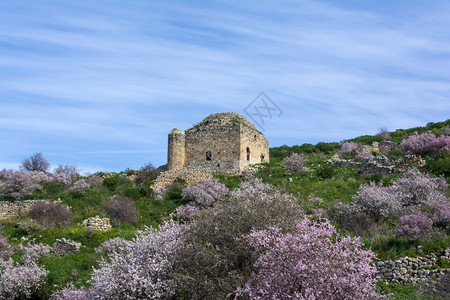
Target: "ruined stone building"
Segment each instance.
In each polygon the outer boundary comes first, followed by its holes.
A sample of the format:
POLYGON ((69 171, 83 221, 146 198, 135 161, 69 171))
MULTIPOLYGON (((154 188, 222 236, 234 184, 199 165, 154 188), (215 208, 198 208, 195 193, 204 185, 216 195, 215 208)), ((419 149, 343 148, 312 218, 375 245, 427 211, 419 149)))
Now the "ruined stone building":
POLYGON ((254 125, 238 113, 229 113, 218 113, 210 115, 200 122, 191 128, 185 131, 174 129, 169 133, 168 140, 168 156, 167 171, 161 174, 155 183, 154 187, 159 188, 162 181, 169 182, 174 177, 191 177, 186 180, 189 184, 196 181, 201 181, 206 177, 211 177, 211 174, 240 174, 248 168, 250 164, 254 164, 269 161, 269 143, 262 133, 257 130, 254 125), (200 176, 200 178, 194 179, 190 178, 200 176))

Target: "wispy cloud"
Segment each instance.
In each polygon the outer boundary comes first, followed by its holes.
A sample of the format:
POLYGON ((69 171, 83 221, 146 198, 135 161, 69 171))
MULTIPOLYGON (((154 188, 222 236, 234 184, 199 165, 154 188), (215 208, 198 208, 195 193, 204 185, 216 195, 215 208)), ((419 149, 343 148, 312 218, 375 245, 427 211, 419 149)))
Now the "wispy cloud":
POLYGON ((73 163, 112 170, 137 167, 151 161, 155 164, 164 164, 167 133, 174 127, 186 129, 210 113, 221 111, 234 111, 242 113, 247 104, 263 89, 285 112, 282 118, 267 123, 266 134, 273 145, 338 140, 368 133, 374 133, 382 125, 392 130, 447 119, 449 114, 450 68, 450 5, 445 1, 394 3, 389 2, 340 4, 330 1, 286 1, 273 2, 174 2, 166 3, 135 1, 120 2, 90 1, 64 2, 44 1, 0 2, 0 139, 8 142, 9 147, 2 149, 2 160, 19 161, 31 151, 44 151, 52 161, 73 163))

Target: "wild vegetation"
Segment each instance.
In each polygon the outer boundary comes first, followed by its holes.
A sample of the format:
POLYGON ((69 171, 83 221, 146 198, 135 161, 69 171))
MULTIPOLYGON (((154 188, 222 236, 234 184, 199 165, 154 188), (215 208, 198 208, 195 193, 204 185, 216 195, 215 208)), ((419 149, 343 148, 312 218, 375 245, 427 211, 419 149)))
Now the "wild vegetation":
POLYGON ((363 136, 338 143, 322 143, 270 148, 271 162, 253 166, 252 171, 241 176, 215 175, 215 179, 187 188, 183 179, 178 179, 165 191, 152 191, 151 186, 159 171, 149 163, 138 170, 128 170, 118 173, 98 173, 82 177, 74 166, 58 166, 53 173, 48 172, 50 166, 41 153, 34 154, 23 161, 22 170, 0 170, 0 192, 4 201, 44 200, 33 203, 29 213, 0 220, 0 299, 245 299, 377 299, 441 299, 449 296, 444 279, 432 290, 422 286, 375 282, 376 264, 380 260, 436 254, 438 258, 436 268, 449 268, 450 262, 440 257, 441 251, 450 246, 450 205, 448 184, 450 173, 450 120, 421 127, 391 132, 383 129, 375 136, 363 136), (368 146, 386 140, 399 144, 397 149, 384 154, 397 169, 388 175, 377 173, 362 177, 360 168, 334 166, 336 158, 362 162, 384 155, 368 146), (79 250, 61 257, 55 255, 51 248, 55 241, 63 237, 83 244, 79 250), (82 220, 95 216, 111 218, 112 230, 94 231, 81 226, 82 220), (407 154, 420 155, 426 163, 399 167, 407 154))

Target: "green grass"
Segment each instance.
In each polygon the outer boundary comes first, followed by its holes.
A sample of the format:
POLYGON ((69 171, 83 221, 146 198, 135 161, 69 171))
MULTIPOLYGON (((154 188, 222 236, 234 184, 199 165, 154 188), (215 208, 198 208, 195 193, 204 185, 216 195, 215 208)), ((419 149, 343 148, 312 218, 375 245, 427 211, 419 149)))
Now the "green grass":
MULTIPOLYGON (((0 232, 9 238, 10 243, 17 246, 23 237, 52 246, 56 239, 64 237, 79 242, 83 245, 80 251, 64 257, 42 257, 41 262, 50 273, 39 297, 47 299, 56 286, 62 287, 70 282, 76 285, 86 285, 92 273, 92 267, 98 267, 99 254, 94 249, 110 238, 119 237, 132 240, 137 230, 147 226, 156 227, 180 206, 188 202, 181 197, 182 182, 175 183, 164 200, 156 200, 155 195, 148 185, 137 186, 126 178, 115 175, 105 180, 102 187, 81 193, 67 193, 62 191, 60 185, 53 183, 46 184, 44 191, 39 191, 29 195, 26 199, 61 199, 63 203, 69 205, 74 215, 70 227, 39 230, 29 235, 17 223, 28 220, 25 216, 1 221, 0 232), (97 215, 102 217, 106 216, 102 209, 102 203, 114 194, 124 195, 132 198, 138 211, 138 222, 134 224, 123 224, 104 232, 91 232, 79 225, 84 219, 97 215)), ((360 169, 352 168, 336 168, 328 166, 326 162, 339 148, 339 143, 317 143, 316 145, 306 144, 291 147, 285 146, 270 148, 271 162, 254 166, 258 169, 255 176, 283 191, 299 197, 299 202, 307 213, 313 208, 331 208, 338 200, 349 203, 362 184, 381 181, 385 185, 389 185, 399 174, 384 178, 378 175, 367 178, 359 178, 360 169), (283 158, 295 152, 305 155, 308 160, 305 166, 307 170, 294 174, 287 173, 282 165, 283 158), (322 202, 308 202, 310 196, 322 198, 322 202)), ((439 252, 450 245, 450 235, 414 241, 396 237, 392 234, 395 223, 391 221, 383 223, 379 232, 369 233, 362 238, 366 248, 371 249, 376 253, 379 260, 392 259, 406 256, 411 257, 427 255, 431 253, 438 254, 438 267, 450 267, 450 262, 439 258, 439 252), (417 246, 422 246, 419 254, 417 246)), ((391 299, 434 299, 417 293, 416 287, 397 284, 378 283, 378 288, 385 293, 392 293, 391 299)), ((392 133, 392 140, 398 141, 412 134, 416 131, 420 133, 429 130, 438 134, 442 133, 445 126, 450 126, 450 120, 438 123, 431 123, 424 127, 396 131, 392 133)), ((448 156, 428 157, 424 168, 436 174, 448 174, 448 156)), ((231 190, 236 188, 245 180, 244 176, 229 176, 220 174, 215 176, 231 190)), ((362 136, 352 140, 362 143, 368 144, 381 138, 370 136, 362 136)), ((20 260, 21 255, 18 250, 13 257, 15 261, 20 260)), ((398 158, 399 152, 389 154, 398 158)))
POLYGON ((418 292, 418 286, 405 285, 401 284, 393 284, 395 283, 386 284, 383 282, 379 282, 377 286, 378 291, 382 292, 386 295, 389 295, 388 299, 395 300, 432 300, 437 298, 431 296, 425 295, 418 292))

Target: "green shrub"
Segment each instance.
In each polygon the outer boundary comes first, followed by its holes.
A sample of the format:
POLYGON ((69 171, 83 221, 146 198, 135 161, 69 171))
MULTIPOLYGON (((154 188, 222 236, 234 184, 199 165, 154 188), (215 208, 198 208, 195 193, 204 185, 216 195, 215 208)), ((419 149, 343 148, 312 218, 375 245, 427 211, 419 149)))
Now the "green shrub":
POLYGON ((386 156, 391 159, 400 159, 402 156, 402 152, 398 149, 394 149, 392 150, 388 153, 387 154, 386 156))
POLYGON ((37 232, 42 229, 41 225, 37 222, 35 220, 29 219, 27 220, 25 220, 18 222, 17 226, 20 231, 27 235, 31 235, 37 232))
POLYGON ((374 142, 380 142, 384 140, 384 138, 380 136, 365 135, 363 136, 359 136, 359 137, 348 140, 346 141, 359 143, 361 144, 370 145, 374 142))
POLYGON ((111 192, 116 193, 122 193, 128 188, 133 186, 133 184, 131 180, 127 178, 122 177, 117 174, 111 177, 103 179, 103 185, 108 188, 111 192))
POLYGON ((44 182, 43 185, 43 191, 47 194, 56 194, 64 190, 64 184, 61 182, 57 180, 52 180, 54 181, 44 182))
POLYGON ((124 196, 126 196, 132 198, 136 200, 140 198, 141 196, 141 192, 142 188, 132 187, 127 187, 124 192, 124 196))
POLYGON ((334 167, 326 165, 323 165, 317 169, 315 173, 318 178, 327 179, 332 178, 335 172, 335 171, 334 167))
POLYGON ((219 182, 225 184, 226 187, 230 190, 237 188, 244 180, 244 176, 231 176, 223 174, 218 174, 213 177, 219 179, 219 182))
POLYGON ((448 153, 446 156, 441 158, 435 159, 430 159, 426 161, 425 169, 434 174, 434 175, 438 175, 442 174, 448 178, 449 176, 450 178, 450 156, 448 153))
POLYGON ((382 174, 378 173, 374 174, 373 174, 367 177, 365 177, 365 179, 368 183, 372 182, 379 183, 383 178, 382 174))
POLYGON ((339 147, 339 143, 330 143, 318 142, 315 147, 321 152, 328 153, 330 153, 338 150, 340 146, 339 147))
POLYGON ((181 199, 182 197, 182 188, 178 186, 174 186, 168 190, 165 195, 166 199, 170 200, 181 199))

